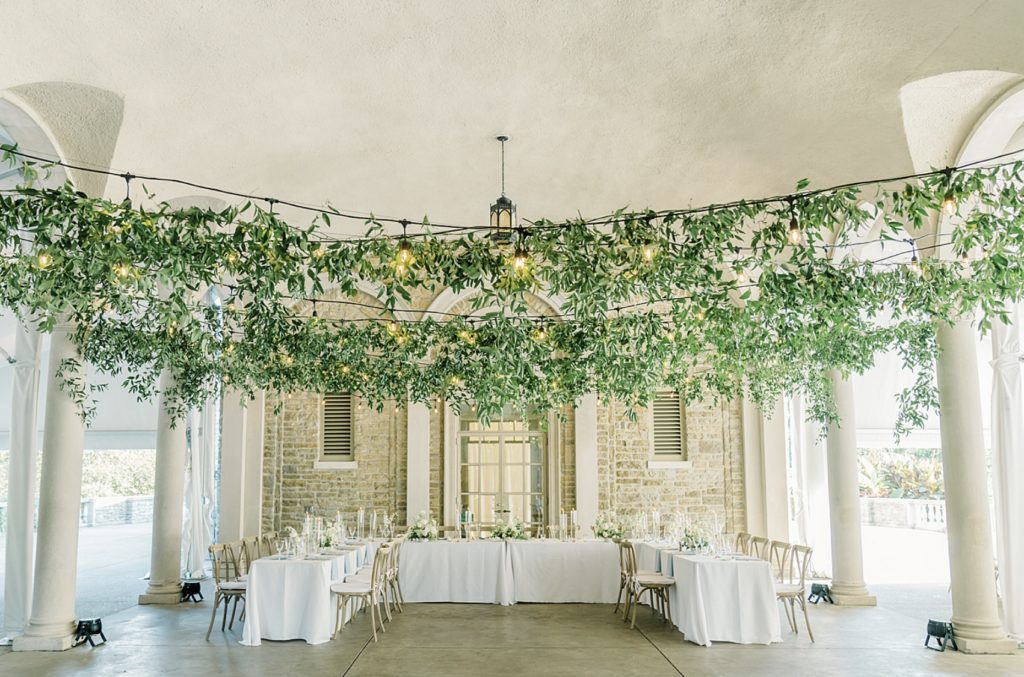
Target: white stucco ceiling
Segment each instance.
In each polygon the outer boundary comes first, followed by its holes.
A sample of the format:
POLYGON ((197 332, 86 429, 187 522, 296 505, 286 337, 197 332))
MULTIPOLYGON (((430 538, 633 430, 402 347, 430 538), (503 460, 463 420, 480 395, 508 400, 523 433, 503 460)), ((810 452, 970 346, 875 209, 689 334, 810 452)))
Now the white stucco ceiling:
MULTIPOLYGON (((848 2, 775 0, 763 2, 598 0, 483 3, 354 1, 338 2, 135 2, 52 0, 46 3, 7 3, 0 26, 0 91, 36 82, 67 81, 103 88, 124 98, 123 120, 111 163, 116 170, 176 176, 252 193, 412 219, 481 224, 500 187, 498 133, 507 133, 507 187, 523 218, 597 216, 623 206, 664 208, 785 192, 804 176, 821 185, 903 173, 913 169, 900 108, 900 86, 949 71, 980 70, 1024 73, 1024 50, 1020 49, 1024 4, 1014 0, 879 0, 848 2)), ((149 185, 167 199, 194 192, 189 189, 149 185)), ((121 198, 124 183, 113 181, 108 194, 121 198)))

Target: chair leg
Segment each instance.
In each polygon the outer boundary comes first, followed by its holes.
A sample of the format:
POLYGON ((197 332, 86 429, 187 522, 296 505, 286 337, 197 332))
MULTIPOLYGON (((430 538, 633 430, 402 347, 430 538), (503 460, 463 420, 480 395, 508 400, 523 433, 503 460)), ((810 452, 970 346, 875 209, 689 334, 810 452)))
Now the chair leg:
POLYGON ((790 614, 792 618, 792 625, 794 633, 797 634, 799 633, 798 627, 795 606, 795 601, 791 596, 788 600, 789 604, 790 614))
POLYGON ((630 630, 634 629, 635 625, 636 611, 638 605, 639 599, 642 597, 643 591, 642 589, 639 594, 635 595, 635 599, 631 611, 631 615, 630 630))
POLYGON ((809 619, 806 598, 800 597, 800 603, 804 612, 805 620, 809 636, 812 642, 814 642, 813 632, 809 623, 809 619))
POLYGON ((229 630, 233 629, 233 622, 234 622, 238 604, 239 596, 236 595, 234 598, 234 602, 232 608, 231 619, 228 625, 229 630))
POLYGON ((619 612, 620 608, 620 602, 622 598, 622 594, 625 587, 625 581, 620 575, 620 586, 618 594, 617 599, 616 605, 613 613, 619 612))
POLYGON ((376 606, 372 603, 368 606, 370 606, 370 611, 374 642, 377 642, 376 624, 376 620, 374 614, 374 606, 376 606))
POLYGON ((664 589, 665 595, 665 604, 667 620, 670 628, 674 626, 671 615, 670 595, 668 587, 664 589))
POLYGON ((784 597, 779 599, 782 602, 789 626, 793 631, 793 622, 788 604, 788 599, 784 597))
POLYGON ((207 642, 208 641, 216 618, 217 610, 221 600, 221 595, 218 591, 215 595, 215 603, 214 605, 210 623, 206 637, 207 642))
MULTIPOLYGON (((400 582, 400 578, 396 575, 395 582, 397 587, 399 600, 400 604, 404 604, 405 602, 403 593, 401 587, 400 582)), ((400 609, 401 611, 401 606, 400 609)))
POLYGON ((225 630, 227 620, 228 608, 231 603, 231 599, 225 595, 224 602, 224 607, 222 621, 222 632, 226 631, 225 630))

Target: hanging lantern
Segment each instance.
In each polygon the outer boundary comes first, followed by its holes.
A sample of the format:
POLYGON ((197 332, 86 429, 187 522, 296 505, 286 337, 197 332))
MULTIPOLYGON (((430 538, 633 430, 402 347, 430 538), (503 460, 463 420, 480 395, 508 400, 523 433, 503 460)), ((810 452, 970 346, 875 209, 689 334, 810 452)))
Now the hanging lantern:
POLYGON ((502 186, 501 195, 490 208, 490 219, 491 237, 495 240, 501 242, 509 242, 517 222, 515 205, 505 196, 504 175, 504 144, 509 138, 503 135, 496 138, 502 143, 502 186))

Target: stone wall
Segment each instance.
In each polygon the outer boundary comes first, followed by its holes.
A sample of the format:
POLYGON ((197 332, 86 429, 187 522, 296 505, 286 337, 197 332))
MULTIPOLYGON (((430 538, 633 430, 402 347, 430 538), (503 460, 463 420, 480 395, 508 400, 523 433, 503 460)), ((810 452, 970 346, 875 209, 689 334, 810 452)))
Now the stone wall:
MULTIPOLYGON (((333 515, 338 509, 351 521, 357 508, 398 513, 399 524, 406 522, 408 413, 390 401, 380 412, 369 409, 365 401, 359 403, 354 419, 354 454, 357 470, 315 469, 320 453, 320 400, 315 394, 294 393, 268 397, 266 407, 263 470, 264 474, 263 528, 270 531, 300 524, 307 507, 320 515, 333 515)), ((679 511, 695 516, 715 514, 727 520, 730 530, 746 529, 743 500, 742 435, 739 404, 702 403, 687 408, 687 451, 691 469, 649 470, 651 415, 646 411, 639 411, 637 421, 629 421, 624 404, 613 401, 598 406, 599 509, 628 512, 658 508, 664 513, 679 511)), ((547 450, 558 455, 560 476, 553 488, 559 492, 559 503, 566 511, 576 506, 575 412, 567 406, 558 425, 557 448, 547 450)), ((430 414, 429 473, 431 515, 440 519, 444 510, 444 415, 435 402, 430 414)), ((336 304, 321 304, 319 313, 326 317, 362 317, 375 311, 336 304)), ((531 313, 554 316, 554 312, 540 298, 529 298, 531 313)), ((413 299, 414 308, 425 309, 433 299, 421 294, 413 299)), ((465 300, 451 310, 457 313, 472 312, 465 300)), ((360 294, 359 302, 376 303, 374 298, 360 294)))
POLYGON ((710 519, 713 513, 725 521, 728 531, 746 530, 746 514, 744 502, 741 409, 739 403, 697 403, 686 408, 686 457, 693 467, 680 469, 650 469, 647 462, 651 460, 650 428, 652 424, 649 410, 638 411, 636 421, 629 420, 626 406, 613 400, 598 406, 598 455, 599 511, 614 510, 619 514, 658 509, 663 513, 675 513, 710 519))

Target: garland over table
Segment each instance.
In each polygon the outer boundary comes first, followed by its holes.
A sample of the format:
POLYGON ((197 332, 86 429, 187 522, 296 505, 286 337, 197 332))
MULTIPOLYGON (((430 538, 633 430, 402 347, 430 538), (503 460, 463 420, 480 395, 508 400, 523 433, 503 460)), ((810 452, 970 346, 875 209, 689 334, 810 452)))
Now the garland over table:
MULTIPOLYGON (((782 392, 803 392, 815 420, 828 421, 835 415, 827 372, 863 373, 881 351, 895 351, 918 378, 900 397, 899 429, 918 426, 937 401, 934 374, 937 323, 972 316, 983 331, 1005 316, 1003 303, 1021 298, 1024 228, 1021 161, 951 170, 814 191, 801 181, 793 195, 682 210, 619 212, 596 220, 538 221, 496 238, 490 229, 404 223, 370 217, 360 238, 331 237, 332 209, 323 209, 306 228, 289 224, 274 212, 275 200, 252 201, 222 210, 176 209, 148 198, 153 207, 87 197, 68 184, 51 190, 37 187, 40 165, 23 162, 24 186, 0 194, 0 304, 49 332, 59 323, 74 323, 73 339, 91 368, 119 376, 141 398, 153 396, 160 371, 168 369, 177 377, 173 392, 164 394, 167 408, 177 417, 224 385, 246 392, 355 392, 380 409, 388 401, 474 405, 485 420, 508 404, 558 410, 590 392, 625 402, 632 410, 646 406, 661 385, 677 389, 687 401, 745 395, 767 410, 782 392), (445 288, 475 292, 473 309, 501 309, 481 314, 423 313, 410 321, 394 311, 417 292, 435 294, 445 288), (367 318, 340 320, 318 316, 327 303, 356 304, 361 284, 374 286, 381 304, 367 318), (533 292, 565 299, 557 319, 530 314, 526 299, 533 292), (219 308, 202 299, 212 285, 225 297, 219 308), (859 250, 881 244, 882 257, 862 261, 859 250)), ((88 385, 70 374, 65 384, 90 412, 88 385)), ((8 163, 25 154, 3 147, 8 163)))

